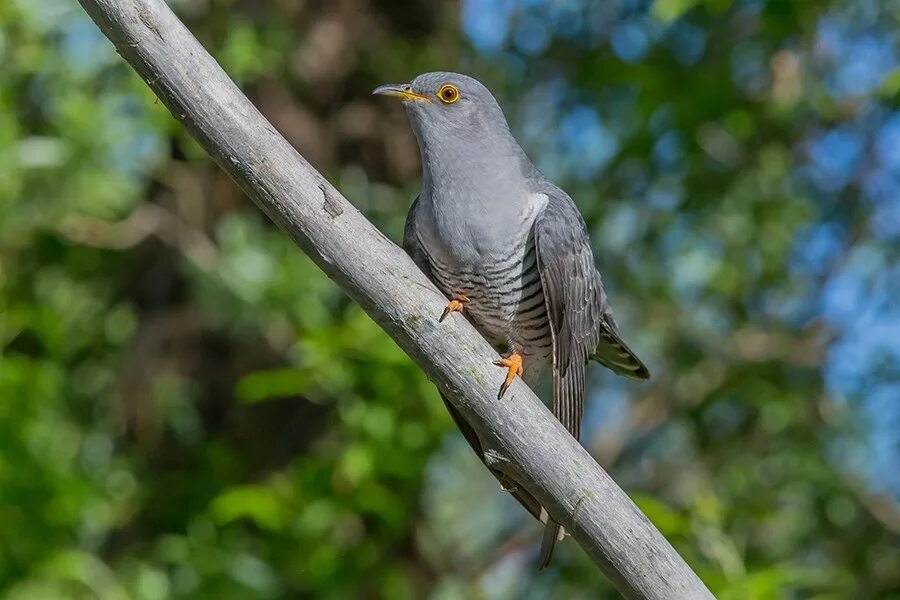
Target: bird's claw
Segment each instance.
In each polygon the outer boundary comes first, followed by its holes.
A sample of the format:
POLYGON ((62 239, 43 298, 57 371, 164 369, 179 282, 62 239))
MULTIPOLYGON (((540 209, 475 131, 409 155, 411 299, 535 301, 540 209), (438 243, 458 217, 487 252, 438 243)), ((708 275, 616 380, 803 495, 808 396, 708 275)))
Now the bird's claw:
POLYGON ((523 358, 519 352, 515 351, 506 356, 494 361, 493 365, 507 367, 507 374, 498 394, 498 400, 502 398, 514 379, 516 375, 522 376, 523 372, 523 358))
POLYGON ((439 323, 444 321, 448 315, 454 312, 462 312, 465 307, 465 303, 469 301, 464 295, 460 295, 449 302, 439 319, 439 323))

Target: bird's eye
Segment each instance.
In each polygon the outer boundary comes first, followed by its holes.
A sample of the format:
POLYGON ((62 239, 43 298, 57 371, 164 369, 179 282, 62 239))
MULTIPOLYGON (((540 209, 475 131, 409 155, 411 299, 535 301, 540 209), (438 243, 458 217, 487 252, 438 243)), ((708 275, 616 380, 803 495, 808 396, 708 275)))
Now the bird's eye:
POLYGON ((451 84, 444 84, 439 90, 437 96, 443 103, 450 104, 455 102, 459 99, 460 95, 458 88, 451 84))

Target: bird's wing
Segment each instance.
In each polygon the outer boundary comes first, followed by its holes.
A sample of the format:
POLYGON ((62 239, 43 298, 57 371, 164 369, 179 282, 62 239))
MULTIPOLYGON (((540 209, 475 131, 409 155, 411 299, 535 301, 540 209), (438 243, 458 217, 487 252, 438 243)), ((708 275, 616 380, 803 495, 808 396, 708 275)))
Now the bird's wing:
MULTIPOLYGON (((578 424, 583 406, 572 406, 574 397, 568 390, 579 379, 583 385, 584 374, 582 369, 570 375, 568 370, 575 364, 582 366, 586 358, 594 359, 618 374, 637 379, 648 379, 649 370, 620 337, 598 272, 595 267, 588 234, 583 219, 571 199, 557 187, 548 192, 548 202, 535 224, 535 242, 537 246, 545 297, 554 338, 554 373, 559 372, 560 412, 578 413, 578 424)), ((554 405, 558 386, 554 383, 554 405)))
POLYGON ((597 325, 602 314, 604 300, 594 264, 593 257, 585 224, 573 202, 561 190, 547 192, 548 202, 537 218, 534 227, 534 241, 537 253, 538 264, 553 341, 553 413, 575 438, 579 438, 583 406, 585 363, 595 349, 599 338, 597 325))
POLYGON ((402 247, 424 274, 432 281, 434 281, 426 254, 420 243, 416 230, 416 215, 419 203, 419 196, 413 202, 408 213, 405 224, 402 247))

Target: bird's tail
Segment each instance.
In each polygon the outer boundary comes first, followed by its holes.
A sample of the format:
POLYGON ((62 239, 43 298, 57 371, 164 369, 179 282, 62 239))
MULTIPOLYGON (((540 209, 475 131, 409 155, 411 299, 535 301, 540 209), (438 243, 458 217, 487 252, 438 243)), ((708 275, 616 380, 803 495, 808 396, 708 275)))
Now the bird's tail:
POLYGON ((601 332, 599 344, 594 354, 591 358, 617 373, 624 376, 635 379, 648 379, 650 375, 649 370, 630 348, 624 342, 615 331, 606 330, 601 332))
POLYGON ((546 511, 542 508, 541 513, 541 522, 546 521, 546 525, 541 545, 539 561, 539 570, 543 570, 551 561, 556 542, 562 540, 565 534, 565 530, 557 523, 551 519, 546 511))

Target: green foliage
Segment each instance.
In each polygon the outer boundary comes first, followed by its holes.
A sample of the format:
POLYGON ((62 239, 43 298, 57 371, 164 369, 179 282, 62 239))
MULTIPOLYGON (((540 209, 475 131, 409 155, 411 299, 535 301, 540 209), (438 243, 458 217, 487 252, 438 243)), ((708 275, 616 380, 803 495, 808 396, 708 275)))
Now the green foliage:
MULTIPOLYGON (((63 0, 17 0, 0 4, 0 485, 0 594, 13 598, 311 597, 316 598, 613 598, 616 594, 575 543, 562 543, 551 570, 533 573, 539 528, 497 485, 459 438, 430 383, 388 337, 250 204, 168 114, 76 5, 63 0)), ((828 131, 870 127, 872 142, 897 106, 898 65, 853 98, 836 97, 820 29, 835 21, 851 29, 867 22, 848 4, 658 0, 607 13, 587 3, 414 3, 172 2, 189 26, 290 141, 391 237, 398 240, 417 175, 417 152, 399 108, 368 98, 374 85, 448 67, 471 71, 496 89, 518 135, 543 168, 569 190, 585 214, 623 332, 649 361, 655 378, 646 386, 593 372, 586 445, 721 598, 876 598, 900 594, 897 503, 878 482, 890 478, 867 443, 879 419, 866 419, 866 399, 897 374, 888 353, 865 362, 873 371, 843 371, 842 330, 819 304, 837 274, 857 276, 871 295, 897 289, 879 278, 897 260, 896 236, 877 233, 879 202, 867 196, 866 171, 850 169, 845 185, 828 191, 809 183, 819 166, 807 156, 828 131), (838 231, 824 258, 809 258, 813 232, 838 231), (859 386, 834 384, 831 371, 859 378, 859 386)), ((880 4, 871 10, 896 26, 897 8, 880 4)))

